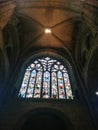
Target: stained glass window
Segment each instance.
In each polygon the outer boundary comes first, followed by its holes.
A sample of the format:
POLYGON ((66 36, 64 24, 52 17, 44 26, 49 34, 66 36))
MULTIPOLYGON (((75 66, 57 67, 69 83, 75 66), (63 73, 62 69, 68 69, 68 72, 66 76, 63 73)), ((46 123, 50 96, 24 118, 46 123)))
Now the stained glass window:
POLYGON ((48 57, 42 57, 44 58, 40 58, 34 61, 33 62, 33 63, 28 66, 25 72, 22 83, 18 96, 18 97, 25 98, 35 98, 52 99, 73 99, 72 89, 69 76, 67 69, 62 63, 55 59, 48 57))

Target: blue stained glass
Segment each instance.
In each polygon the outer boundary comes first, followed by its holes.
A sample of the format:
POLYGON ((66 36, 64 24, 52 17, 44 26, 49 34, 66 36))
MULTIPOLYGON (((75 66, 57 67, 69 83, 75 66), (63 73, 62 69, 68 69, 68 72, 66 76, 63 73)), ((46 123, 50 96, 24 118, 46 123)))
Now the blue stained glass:
POLYGON ((65 99, 65 95, 64 86, 62 73, 59 71, 58 72, 58 83, 59 95, 60 100, 61 99, 65 99))
POLYGON ((42 94, 43 98, 49 98, 50 96, 50 74, 47 70, 44 74, 43 81, 43 90, 42 94))
POLYGON ((30 71, 28 70, 26 70, 23 80, 22 85, 20 91, 18 95, 19 97, 23 97, 24 99, 26 91, 28 82, 29 80, 30 75, 30 71))
POLYGON ((57 99, 73 99, 73 95, 72 93, 70 81, 68 73, 66 67, 59 62, 58 60, 50 58, 51 57, 44 57, 36 60, 28 66, 24 75, 23 81, 19 92, 18 97, 25 98, 41 98, 48 99, 46 98, 57 99))
POLYGON ((31 97, 33 96, 34 85, 36 76, 36 71, 34 69, 31 73, 30 81, 27 89, 26 97, 30 98, 31 97))
POLYGON ((71 87, 68 74, 66 73, 64 73, 64 80, 66 88, 66 93, 67 99, 73 99, 73 97, 71 87))
POLYGON ((58 94, 57 85, 57 80, 56 73, 54 72, 52 72, 52 80, 51 87, 52 85, 51 90, 51 97, 55 99, 58 98, 58 94))
POLYGON ((41 84, 42 76, 42 72, 38 72, 37 75, 36 84, 35 85, 35 89, 34 98, 40 98, 41 94, 41 84))

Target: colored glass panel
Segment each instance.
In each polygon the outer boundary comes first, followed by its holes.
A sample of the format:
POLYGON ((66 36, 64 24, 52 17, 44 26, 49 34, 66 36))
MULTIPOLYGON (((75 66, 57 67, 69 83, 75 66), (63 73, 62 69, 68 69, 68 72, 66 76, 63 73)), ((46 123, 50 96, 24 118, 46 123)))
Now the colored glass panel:
POLYGON ((34 87, 36 76, 36 71, 34 69, 31 73, 30 79, 27 90, 26 97, 30 98, 31 97, 33 96, 34 87))
POLYGON ((28 70, 26 70, 23 80, 20 91, 18 96, 21 97, 23 97, 24 99, 25 96, 28 83, 30 75, 30 71, 28 70))
POLYGON ((68 74, 66 73, 64 73, 64 80, 66 89, 66 93, 67 99, 73 99, 73 97, 71 87, 68 74))
POLYGON ((41 94, 41 84, 42 76, 42 72, 38 72, 37 75, 37 77, 35 87, 34 98, 40 98, 41 94))
POLYGON ((57 77, 55 72, 52 72, 52 77, 51 90, 51 97, 55 99, 59 98, 58 97, 57 82, 57 77))
POLYGON ((59 99, 65 99, 65 95, 64 86, 62 73, 59 71, 58 72, 58 85, 59 95, 59 99))
POLYGON ((43 81, 43 88, 42 97, 45 98, 49 98, 50 96, 50 74, 47 70, 44 74, 43 81))
POLYGON ((50 58, 51 57, 44 57, 36 60, 28 66, 24 75, 23 81, 19 92, 18 97, 27 98, 41 98, 48 99, 46 98, 59 99, 73 99, 73 96, 70 81, 68 73, 65 67, 58 60, 50 58))

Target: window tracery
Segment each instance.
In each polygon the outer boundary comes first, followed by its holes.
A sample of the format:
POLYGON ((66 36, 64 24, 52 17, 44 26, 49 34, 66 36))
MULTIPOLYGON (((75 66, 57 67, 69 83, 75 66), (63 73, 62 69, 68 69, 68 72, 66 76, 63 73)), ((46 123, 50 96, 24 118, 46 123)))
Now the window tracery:
POLYGON ((44 57, 36 60, 28 66, 26 70, 24 75, 22 84, 19 92, 18 97, 25 98, 35 98, 52 99, 73 99, 72 89, 71 86, 68 72, 65 66, 60 62, 56 59, 49 57, 44 57))

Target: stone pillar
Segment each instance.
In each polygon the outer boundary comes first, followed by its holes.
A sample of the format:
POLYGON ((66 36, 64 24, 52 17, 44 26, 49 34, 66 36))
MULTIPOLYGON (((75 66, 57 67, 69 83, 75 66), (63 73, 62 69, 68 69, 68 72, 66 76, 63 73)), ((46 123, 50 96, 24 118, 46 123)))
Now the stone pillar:
POLYGON ((4 94, 4 86, 6 79, 7 74, 6 76, 7 72, 7 71, 9 64, 7 61, 7 57, 6 57, 3 45, 2 33, 0 29, 0 105, 1 105, 3 100, 4 94))
POLYGON ((15 6, 15 4, 12 0, 10 1, 6 1, 0 2, 0 108, 2 105, 3 101, 6 94, 5 89, 6 80, 8 75, 9 69, 9 65, 8 58, 6 54, 4 43, 2 33, 2 31, 10 19, 10 18, 13 14, 15 6))

